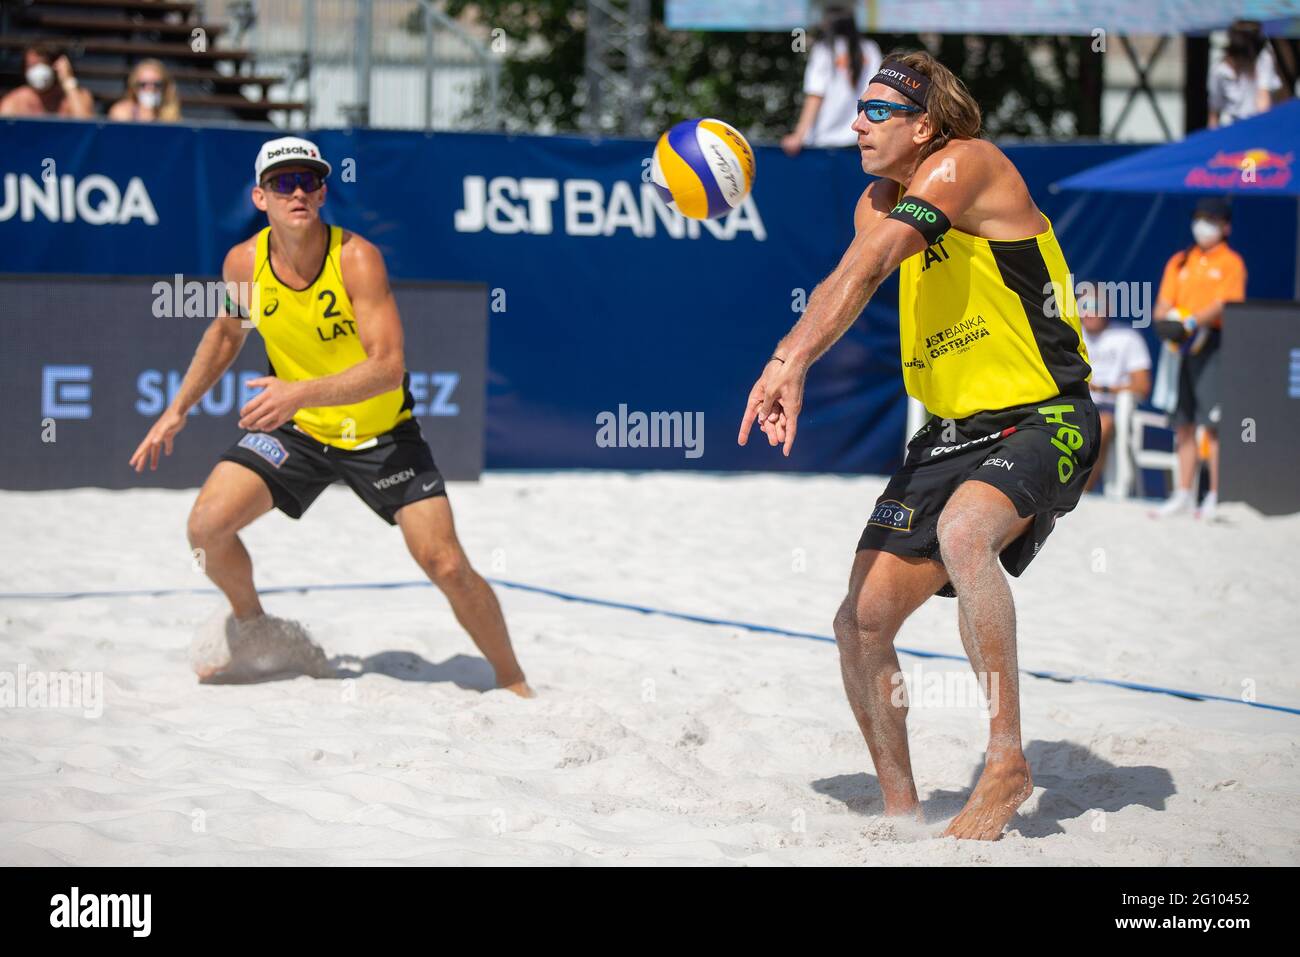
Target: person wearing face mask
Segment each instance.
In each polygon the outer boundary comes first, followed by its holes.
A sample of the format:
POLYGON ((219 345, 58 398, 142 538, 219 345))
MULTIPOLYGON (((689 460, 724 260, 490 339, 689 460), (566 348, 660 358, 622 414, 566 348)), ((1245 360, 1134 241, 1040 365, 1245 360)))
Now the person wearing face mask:
POLYGON ((1198 510, 1201 518, 1212 521, 1216 514, 1219 471, 1218 427, 1221 414, 1218 361, 1224 303, 1244 300, 1247 274, 1242 257, 1227 245, 1232 211, 1224 198, 1204 198, 1197 204, 1192 225, 1194 245, 1173 255, 1166 266, 1156 303, 1157 331, 1170 352, 1181 352, 1177 403, 1174 414, 1180 486, 1154 514, 1162 518, 1195 511, 1194 481, 1197 476, 1197 425, 1205 428, 1208 435, 1209 491, 1198 510))
POLYGON ((129 76, 126 95, 112 105, 108 113, 109 118, 113 120, 145 122, 161 121, 166 122, 176 122, 181 118, 180 105, 175 83, 170 77, 164 65, 156 59, 146 59, 136 65, 129 76))
POLYGON ((72 118, 90 118, 94 116, 93 99, 89 92, 80 87, 67 57, 60 49, 50 44, 37 44, 24 51, 25 84, 10 92, 0 99, 0 116, 60 116, 72 118))

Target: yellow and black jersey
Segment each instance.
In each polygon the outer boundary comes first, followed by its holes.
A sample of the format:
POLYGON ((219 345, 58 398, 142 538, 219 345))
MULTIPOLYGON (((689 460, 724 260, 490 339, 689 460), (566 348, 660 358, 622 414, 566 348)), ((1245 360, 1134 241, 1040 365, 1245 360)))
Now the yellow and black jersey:
POLYGON ((925 250, 904 260, 900 268, 900 341, 905 389, 937 417, 952 419, 1028 404, 1082 389, 1091 374, 1076 307, 1069 269, 1049 221, 1043 233, 1020 240, 989 240, 950 228, 925 250))
MULTIPOLYGON (((272 229, 268 226, 258 233, 254 269, 254 307, 258 313, 252 320, 264 340, 272 374, 287 381, 301 381, 337 374, 368 358, 359 337, 352 304, 343 283, 340 255, 342 228, 330 225, 327 251, 315 280, 305 289, 294 289, 276 277, 269 256, 272 229)), ((413 402, 404 378, 403 386, 359 402, 345 405, 299 409, 293 421, 301 429, 321 443, 349 450, 366 444, 411 417, 413 402)))

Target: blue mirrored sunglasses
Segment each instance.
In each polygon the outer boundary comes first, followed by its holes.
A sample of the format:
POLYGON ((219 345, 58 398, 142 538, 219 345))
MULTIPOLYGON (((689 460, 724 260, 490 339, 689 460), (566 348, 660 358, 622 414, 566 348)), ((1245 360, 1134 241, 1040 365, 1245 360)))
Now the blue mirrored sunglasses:
POLYGON ((878 99, 864 100, 858 99, 857 104, 858 111, 866 114, 868 120, 874 123, 881 123, 888 119, 895 113, 911 114, 924 112, 922 108, 916 105, 898 103, 878 99))
POLYGON ((324 178, 319 173, 312 171, 296 171, 268 175, 262 183, 262 187, 281 194, 290 195, 300 186, 305 192, 310 193, 320 189, 324 182, 324 178))

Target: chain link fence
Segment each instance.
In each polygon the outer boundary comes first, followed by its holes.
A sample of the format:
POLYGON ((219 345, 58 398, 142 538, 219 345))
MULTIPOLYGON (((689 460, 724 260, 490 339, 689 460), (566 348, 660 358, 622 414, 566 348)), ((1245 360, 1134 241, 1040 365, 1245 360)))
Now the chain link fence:
MULTIPOLYGON (((437 0, 205 0, 204 17, 232 24, 228 42, 255 53, 255 74, 284 76, 286 82, 268 90, 269 100, 306 102, 306 110, 287 113, 289 128, 363 126, 407 129, 497 129, 499 60, 484 29, 448 17, 437 0)), ((250 97, 261 95, 257 86, 244 87, 250 97)))

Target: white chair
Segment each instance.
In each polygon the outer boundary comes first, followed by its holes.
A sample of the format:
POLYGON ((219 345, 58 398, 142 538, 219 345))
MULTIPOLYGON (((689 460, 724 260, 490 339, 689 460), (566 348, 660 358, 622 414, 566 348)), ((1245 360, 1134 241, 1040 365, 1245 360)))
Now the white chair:
POLYGON ((906 432, 904 438, 904 449, 911 439, 927 420, 928 412, 920 401, 908 395, 906 432))
POLYGON ((1136 395, 1126 391, 1116 395, 1114 436, 1103 472, 1106 497, 1116 499, 1131 497, 1138 492, 1141 471, 1147 469, 1166 473, 1170 489, 1177 487, 1178 463, 1176 452, 1150 449, 1145 448, 1146 430, 1151 429, 1170 430, 1169 416, 1164 413, 1138 409, 1136 395))

